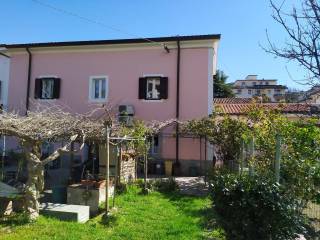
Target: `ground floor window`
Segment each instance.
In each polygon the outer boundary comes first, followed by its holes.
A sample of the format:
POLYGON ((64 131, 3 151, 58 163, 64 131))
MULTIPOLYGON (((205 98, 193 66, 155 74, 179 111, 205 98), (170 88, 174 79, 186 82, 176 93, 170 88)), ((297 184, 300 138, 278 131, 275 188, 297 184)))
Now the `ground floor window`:
POLYGON ((159 135, 155 135, 151 137, 150 140, 150 151, 149 149, 150 154, 158 154, 159 152, 159 135))

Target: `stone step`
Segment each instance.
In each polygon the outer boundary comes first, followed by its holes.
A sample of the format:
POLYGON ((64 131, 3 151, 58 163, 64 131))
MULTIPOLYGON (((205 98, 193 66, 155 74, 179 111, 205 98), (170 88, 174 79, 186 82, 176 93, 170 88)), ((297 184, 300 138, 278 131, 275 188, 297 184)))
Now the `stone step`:
POLYGON ((75 221, 80 223, 84 223, 88 221, 89 220, 90 212, 90 208, 89 206, 77 205, 61 204, 57 203, 42 203, 40 206, 40 213, 44 215, 57 218, 61 220, 68 221, 75 221))

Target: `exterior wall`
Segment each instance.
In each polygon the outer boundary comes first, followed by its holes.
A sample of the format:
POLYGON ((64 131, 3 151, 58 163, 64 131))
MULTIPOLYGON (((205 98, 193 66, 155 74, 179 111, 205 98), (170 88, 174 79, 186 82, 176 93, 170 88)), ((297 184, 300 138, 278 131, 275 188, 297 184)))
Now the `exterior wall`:
MULTIPOLYGON (((109 105, 116 106, 122 104, 130 104, 134 106, 135 110, 135 117, 147 120, 165 120, 175 117, 176 87, 176 50, 172 49, 169 54, 160 50, 145 50, 110 52, 42 53, 34 53, 33 57, 30 96, 30 110, 34 109, 38 102, 43 103, 60 104, 71 108, 73 112, 82 113, 86 113, 95 107, 93 103, 89 101, 89 80, 90 76, 108 76, 109 82, 109 94, 107 102, 109 105), (169 92, 167 100, 154 101, 138 100, 138 83, 139 77, 147 74, 161 74, 169 78, 169 92), (61 78, 61 85, 60 98, 56 100, 33 100, 35 79, 41 76, 56 76, 61 78)), ((181 49, 181 74, 180 111, 182 119, 200 117, 208 114, 208 49, 197 49, 181 49)), ((25 110, 26 93, 27 85, 27 72, 28 60, 26 54, 19 54, 12 57, 10 77, 9 91, 16 93, 9 96, 9 108, 12 110, 25 110)))
POLYGON ((0 56, 0 72, 1 90, 1 94, 0 103, 3 104, 4 109, 8 108, 7 107, 8 101, 8 89, 9 75, 10 63, 10 59, 1 55, 0 56))
MULTIPOLYGON (((10 63, 10 59, 4 56, 0 55, 0 79, 1 83, 0 104, 2 104, 3 109, 6 110, 8 106, 8 89, 9 77, 10 63)), ((0 137, 0 144, 1 156, 4 152, 2 151, 6 149, 5 144, 6 146, 6 137, 0 137)))
MULTIPOLYGON (((60 105, 75 113, 86 113, 103 103, 94 103, 89 100, 89 80, 91 76, 108 76, 108 98, 105 104, 116 107, 122 104, 134 105, 135 117, 146 121, 155 120, 168 120, 176 117, 176 100, 177 48, 170 48, 170 54, 162 49, 149 48, 151 49, 114 50, 110 51, 87 50, 83 51, 35 51, 31 49, 32 55, 32 65, 30 95, 30 110, 35 110, 39 104, 54 105, 60 105), (150 101, 138 99, 139 76, 158 74, 168 77, 168 99, 150 101), (44 76, 55 76, 61 78, 60 98, 53 100, 42 100, 34 99, 34 93, 35 79, 44 76)), ((187 48, 182 45, 181 52, 180 89, 180 119, 183 120, 200 118, 212 113, 213 89, 212 77, 216 70, 217 50, 217 41, 213 48, 207 47, 197 47, 187 48)), ((10 94, 8 99, 9 109, 25 113, 27 86, 28 56, 26 52, 12 53, 9 90, 10 94)), ((180 138, 180 160, 199 160, 199 140, 180 138)), ((160 158, 175 159, 175 139, 172 135, 161 142, 161 151, 160 158)), ((202 141, 202 152, 206 144, 202 141)), ((208 147, 206 155, 210 155, 208 147)))
POLYGON ((253 75, 254 79, 239 80, 235 81, 233 85, 234 86, 233 91, 236 97, 241 98, 251 98, 255 96, 257 96, 266 95, 271 101, 272 102, 276 102, 284 98, 285 93, 285 89, 281 88, 277 85, 277 80, 265 80, 257 79, 255 75, 253 75), (249 90, 251 90, 251 93, 249 93, 249 90), (266 86, 270 85, 270 87, 266 86), (259 86, 263 86, 263 88, 261 87, 259 86))
POLYGON ((268 89, 259 89, 260 91, 260 93, 258 93, 257 89, 249 89, 251 90, 251 94, 248 93, 249 88, 241 88, 241 93, 238 93, 238 89, 233 89, 233 91, 236 97, 239 98, 251 98, 256 95, 259 94, 259 95, 263 95, 263 94, 269 97, 272 102, 276 102, 277 100, 278 99, 274 96, 278 94, 285 96, 285 90, 281 88, 279 92, 276 92, 276 90, 272 88, 268 89))

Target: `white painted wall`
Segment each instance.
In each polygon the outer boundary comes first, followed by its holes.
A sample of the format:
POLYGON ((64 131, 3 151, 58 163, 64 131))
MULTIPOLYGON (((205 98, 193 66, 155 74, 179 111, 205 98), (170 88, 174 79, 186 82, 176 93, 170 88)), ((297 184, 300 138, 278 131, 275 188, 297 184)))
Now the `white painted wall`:
MULTIPOLYGON (((1 55, 0 56, 0 77, 1 85, 0 104, 3 104, 3 109, 6 110, 8 105, 8 91, 9 77, 10 59, 1 55)), ((0 147, 1 151, 0 154, 4 156, 6 155, 6 137, 2 136, 4 137, 0 137, 0 142, 1 146, 0 147)))
POLYGON ((7 110, 8 100, 8 93, 9 75, 10 63, 10 59, 1 55, 0 56, 0 72, 1 90, 1 94, 0 103, 3 104, 5 110, 6 108, 7 110))

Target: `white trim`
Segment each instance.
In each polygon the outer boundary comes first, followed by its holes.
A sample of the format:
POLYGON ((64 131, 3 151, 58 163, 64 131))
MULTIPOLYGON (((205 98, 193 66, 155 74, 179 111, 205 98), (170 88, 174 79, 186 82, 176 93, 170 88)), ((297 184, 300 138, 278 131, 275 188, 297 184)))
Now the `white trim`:
MULTIPOLYGON (((35 48, 30 47, 34 53, 38 53, 69 52, 89 52, 116 51, 140 50, 145 49, 156 49, 163 50, 163 52, 166 52, 164 48, 160 46, 161 42, 157 43, 138 43, 116 44, 94 45, 90 45, 68 46, 63 46, 41 47, 33 47, 35 48)), ((181 41, 180 44, 182 49, 187 48, 213 48, 215 44, 220 39, 209 39, 207 40, 193 40, 181 41)), ((13 54, 17 54, 21 53, 26 54, 25 48, 11 48, 13 49, 8 49, 6 53, 10 56, 13 54)), ((176 41, 164 42, 169 49, 177 49, 176 41)))
POLYGON ((215 49, 212 48, 208 49, 208 115, 212 114, 213 110, 213 70, 214 50, 215 49))
POLYGON ((10 59, 0 55, 0 74, 1 88, 0 103, 3 104, 3 109, 6 110, 7 110, 8 106, 9 84, 10 66, 10 59))
POLYGON ((151 100, 145 99, 139 99, 143 102, 158 103, 164 102, 166 99, 149 99, 151 100))
POLYGON ((164 77, 164 75, 162 74, 143 74, 143 77, 164 77))
POLYGON ((90 76, 89 79, 89 84, 88 101, 90 102, 97 103, 106 102, 108 98, 109 90, 109 79, 107 75, 101 75, 97 76, 90 76), (105 79, 106 83, 106 87, 105 98, 101 98, 97 99, 93 98, 92 94, 93 88, 92 89, 93 80, 99 78, 105 79))
POLYGON ((58 76, 56 75, 41 75, 36 78, 58 78, 58 76))

